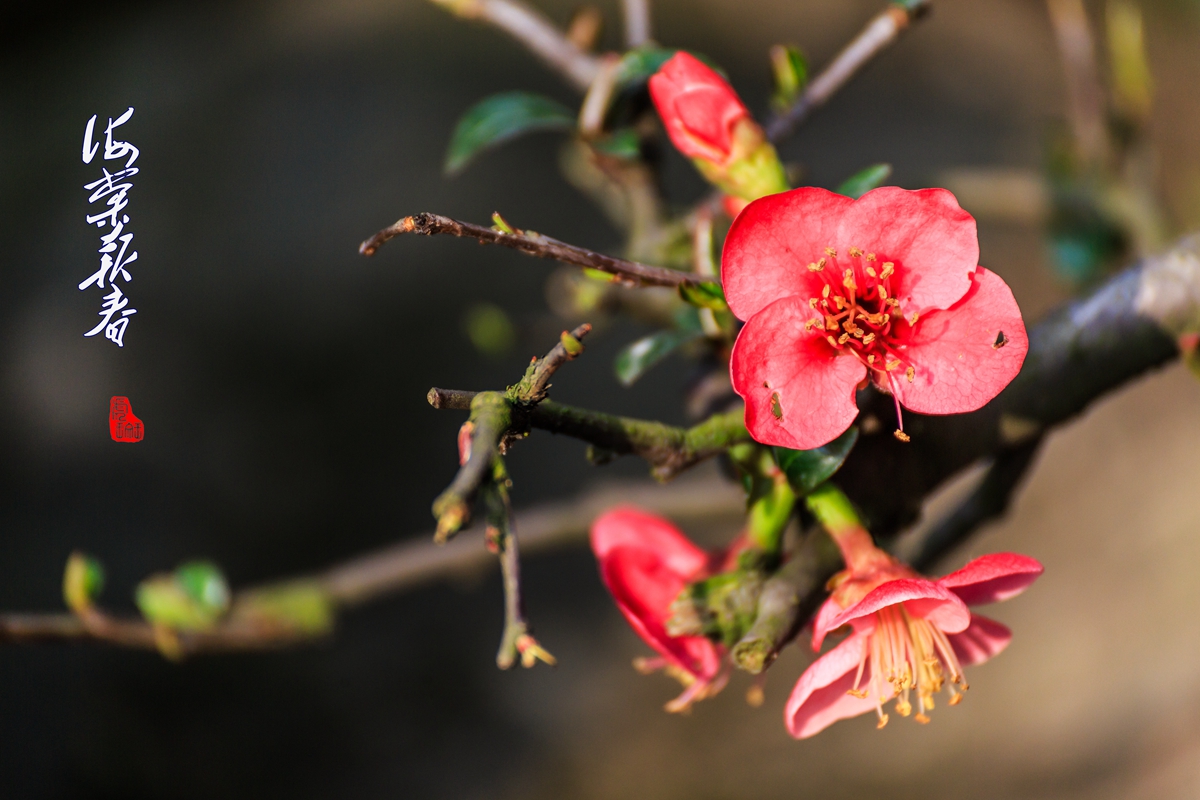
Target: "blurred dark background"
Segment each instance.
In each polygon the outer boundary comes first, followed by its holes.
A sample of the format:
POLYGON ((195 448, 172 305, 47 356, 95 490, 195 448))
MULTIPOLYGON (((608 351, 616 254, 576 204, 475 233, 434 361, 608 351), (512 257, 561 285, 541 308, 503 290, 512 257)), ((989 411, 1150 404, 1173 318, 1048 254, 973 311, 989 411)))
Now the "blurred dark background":
MULTIPOLYGON (((415 0, 259 0, 237 3, 15 4, 0 12, 0 240, 5 244, 0 349, 0 609, 59 610, 63 562, 75 547, 100 557, 109 572, 104 604, 132 613, 132 589, 145 575, 200 555, 218 561, 235 587, 300 573, 429 530, 429 503, 453 475, 458 414, 428 408, 427 387, 501 388, 553 341, 562 324, 547 312, 542 289, 554 265, 453 240, 396 240, 371 260, 356 254, 360 240, 403 215, 426 210, 483 222, 496 209, 515 224, 601 250, 620 251, 619 234, 556 174, 554 134, 536 135, 493 152, 452 180, 439 172, 448 133, 469 104, 495 91, 528 88, 576 105, 574 92, 504 35, 415 0), (137 111, 122 131, 141 151, 129 211, 139 257, 126 290, 136 309, 122 348, 81 334, 94 325, 102 293, 75 287, 95 270, 96 236, 83 188, 99 171, 78 158, 86 119, 116 116, 130 105, 137 111), (505 308, 518 329, 517 347, 501 359, 478 353, 463 332, 463 313, 481 300, 505 308), (113 444, 106 431, 108 397, 126 394, 148 433, 136 447, 113 444)), ((682 719, 660 712, 674 686, 628 668, 643 648, 612 608, 583 547, 528 560, 528 611, 559 667, 500 673, 492 663, 503 616, 497 574, 421 589, 346 614, 332 639, 291 651, 167 662, 156 654, 82 645, 7 646, 0 651, 0 796, 17 798, 806 796, 987 797, 1194 797, 1200 794, 1199 548, 1200 390, 1176 367, 1108 401, 1051 443, 1012 516, 955 557, 1016 548, 1048 563, 1042 583, 996 615, 1018 629, 1011 652, 973 676, 971 698, 927 728, 846 723, 807 743, 788 740, 778 712, 805 658, 795 652, 775 667, 762 710, 743 705, 744 681, 682 719)), ((895 183, 919 188, 964 165, 1038 170, 1048 128, 1062 117, 1063 82, 1044 4, 1035 0, 953 0, 873 64, 781 150, 807 167, 806 182, 830 187, 871 162, 893 162, 895 183)), ((794 41, 820 66, 882 6, 879 2, 659 0, 653 4, 656 39, 704 52, 723 65, 753 109, 766 106, 768 45, 794 41)), ((1165 0, 1144 5, 1158 96, 1153 128, 1167 208, 1179 230, 1200 226, 1199 7, 1165 0)), ((622 322, 598 330, 585 357, 558 375, 556 399, 677 422, 687 367, 676 357, 629 390, 611 378, 612 354, 645 329, 622 322)), ((589 467, 580 444, 535 434, 510 458, 518 507, 579 492, 598 476, 642 476, 638 462, 589 467)), ((1006 276, 1030 319, 1069 294, 1051 275, 1037 224, 981 217, 982 262, 1006 276)), ((702 186, 679 159, 667 173, 674 200, 683 206, 702 186)), ((617 6, 606 2, 605 46, 619 46, 617 6)), ((574 6, 547 0, 539 6, 561 24, 574 6)))

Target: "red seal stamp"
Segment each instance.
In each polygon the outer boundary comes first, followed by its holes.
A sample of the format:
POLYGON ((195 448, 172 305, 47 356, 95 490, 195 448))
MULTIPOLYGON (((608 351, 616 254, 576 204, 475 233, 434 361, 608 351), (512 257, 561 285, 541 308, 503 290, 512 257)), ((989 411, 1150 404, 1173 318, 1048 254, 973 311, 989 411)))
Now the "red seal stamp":
POLYGON ((133 414, 129 398, 122 396, 112 396, 110 403, 109 425, 111 438, 118 442, 140 442, 144 437, 144 423, 133 414))

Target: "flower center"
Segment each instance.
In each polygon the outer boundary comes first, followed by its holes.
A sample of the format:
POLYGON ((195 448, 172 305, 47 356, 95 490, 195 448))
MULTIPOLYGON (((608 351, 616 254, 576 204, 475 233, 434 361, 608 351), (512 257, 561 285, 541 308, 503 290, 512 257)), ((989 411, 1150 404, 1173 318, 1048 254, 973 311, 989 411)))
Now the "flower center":
MULTIPOLYGON (((876 384, 894 393, 894 383, 901 373, 911 384, 915 376, 915 368, 903 355, 907 345, 903 343, 919 320, 916 311, 906 319, 893 292, 894 261, 879 262, 876 255, 852 246, 839 261, 839 251, 831 246, 825 248, 823 257, 806 265, 809 271, 820 274, 825 284, 820 295, 809 298, 809 307, 817 314, 806 322, 805 331, 822 330, 828 343, 840 354, 856 357, 867 367, 876 384)), ((897 400, 898 439, 907 442, 909 438, 904 432, 897 400)))
POLYGON ((883 704, 895 697, 895 711, 905 718, 914 711, 910 696, 916 694, 917 708, 916 721, 924 724, 930 721, 925 712, 934 709, 934 695, 944 687, 948 688, 950 705, 957 705, 963 696, 954 686, 964 692, 969 688, 963 677, 961 666, 946 635, 923 618, 910 616, 901 603, 879 610, 875 615, 875 629, 869 636, 856 675, 854 685, 847 693, 860 698, 875 697, 879 729, 886 725, 889 716, 883 710, 883 704), (870 671, 867 683, 862 682, 868 662, 870 671), (947 676, 951 685, 946 687, 947 676))

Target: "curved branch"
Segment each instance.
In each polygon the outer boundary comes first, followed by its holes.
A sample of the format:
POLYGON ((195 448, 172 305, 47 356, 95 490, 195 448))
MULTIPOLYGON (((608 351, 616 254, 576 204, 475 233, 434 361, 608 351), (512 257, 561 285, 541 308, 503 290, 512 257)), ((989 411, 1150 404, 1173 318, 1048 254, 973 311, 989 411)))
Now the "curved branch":
POLYGON ((929 9, 931 0, 899 0, 873 18, 864 28, 807 87, 798 99, 786 110, 769 118, 764 128, 769 139, 777 143, 788 136, 807 119, 811 112, 823 105, 847 83, 865 64, 898 39, 911 22, 922 17, 929 9))
POLYGON ((510 248, 540 258, 555 259, 567 264, 600 271, 613 276, 616 281, 632 286, 659 286, 676 287, 683 284, 696 284, 704 281, 701 277, 661 267, 647 265, 598 253, 529 231, 516 231, 510 233, 434 214, 423 213, 403 218, 360 244, 360 254, 370 257, 385 243, 396 236, 409 233, 424 235, 444 234, 462 238, 472 238, 482 244, 494 244, 510 248))
POLYGON ((586 91, 600 68, 598 59, 585 52, 569 39, 541 13, 516 0, 432 0, 461 18, 485 21, 508 33, 565 78, 579 91, 586 91))

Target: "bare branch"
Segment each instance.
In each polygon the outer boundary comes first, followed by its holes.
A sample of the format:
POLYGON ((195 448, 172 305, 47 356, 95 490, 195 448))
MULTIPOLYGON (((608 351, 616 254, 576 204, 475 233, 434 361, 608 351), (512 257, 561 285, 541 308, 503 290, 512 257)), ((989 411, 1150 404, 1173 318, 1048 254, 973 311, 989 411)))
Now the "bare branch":
POLYGON ((1061 56, 1067 89, 1069 116, 1075 141, 1081 155, 1092 164, 1103 160, 1107 152, 1106 114, 1103 89, 1096 62, 1095 46, 1082 0, 1047 0, 1048 9, 1061 56))
POLYGON ((768 138, 776 143, 789 135, 806 120, 812 111, 823 105, 838 91, 870 60, 895 41, 911 22, 921 17, 930 8, 931 0, 905 0, 893 4, 873 18, 865 27, 808 86, 792 106, 782 113, 769 119, 765 127, 768 138))
POLYGON ((589 323, 583 323, 570 332, 563 331, 559 341, 545 356, 532 362, 525 376, 513 389, 511 393, 513 401, 523 404, 537 404, 546 398, 550 379, 559 368, 568 361, 572 360, 582 353, 583 347, 580 341, 591 331, 592 327, 589 323))
MULTIPOLYGON (((304 585, 313 587, 335 607, 351 607, 455 575, 484 568, 495 559, 482 545, 481 528, 472 529, 445 545, 434 545, 431 532, 335 566, 320 575, 268 584, 239 592, 235 597, 230 615, 212 631, 177 634, 180 655, 237 650, 271 649, 313 640, 316 635, 280 627, 251 626, 239 612, 255 597, 281 586, 304 585)), ((686 523, 728 514, 732 521, 745 504, 739 487, 713 473, 692 475, 665 487, 645 481, 608 482, 567 501, 540 505, 518 513, 514 524, 520 524, 523 547, 527 555, 583 541, 591 521, 609 507, 628 502, 686 523)), ((93 641, 140 649, 157 649, 155 629, 139 619, 118 619, 92 608, 82 617, 66 613, 0 613, 0 642, 93 641)))
POLYGON ((642 46, 651 40, 651 25, 649 0, 623 0, 622 7, 624 13, 626 46, 631 49, 642 46))
POLYGON ((432 0, 461 18, 483 20, 508 33, 565 78, 579 91, 585 91, 594 78, 598 69, 598 60, 582 50, 542 14, 517 0, 432 0))
POLYGON ((509 233, 433 214, 424 213, 403 218, 360 244, 360 254, 367 256, 373 255, 381 245, 398 235, 412 233, 423 235, 444 234, 462 238, 472 238, 483 244, 496 244, 541 258, 554 259, 571 265, 598 270, 613 276, 619 282, 633 286, 661 286, 674 287, 702 282, 698 276, 661 267, 652 266, 609 256, 571 245, 531 231, 517 231, 509 233))

